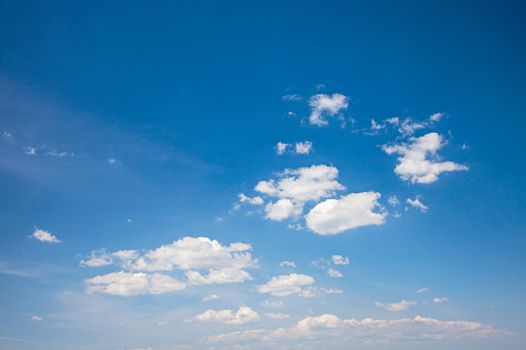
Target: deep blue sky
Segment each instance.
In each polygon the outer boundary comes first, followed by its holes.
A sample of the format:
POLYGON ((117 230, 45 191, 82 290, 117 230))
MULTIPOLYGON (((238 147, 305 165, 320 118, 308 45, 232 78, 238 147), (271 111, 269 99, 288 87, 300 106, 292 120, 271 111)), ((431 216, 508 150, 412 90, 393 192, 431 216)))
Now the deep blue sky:
MULTIPOLYGON (((462 340, 438 330, 440 340, 410 338, 409 334, 423 336, 424 330, 402 329, 400 339, 375 330, 368 337, 346 340, 322 329, 311 330, 332 349, 345 349, 350 341, 356 349, 495 349, 519 349, 526 341, 524 322, 526 197, 523 135, 526 124, 526 44, 525 5, 518 1, 403 1, 177 2, 62 2, 0 1, 0 262, 0 349, 172 349, 183 345, 198 349, 233 345, 208 338, 216 334, 255 329, 271 331, 283 326, 293 335, 301 319, 332 313, 342 319, 398 320, 419 315, 443 321, 479 322, 491 335, 457 330, 462 340), (130 248, 141 254, 185 237, 209 237, 224 246, 237 242, 248 243, 259 266, 247 268, 252 279, 229 283, 191 284, 183 267, 156 271, 120 266, 112 252, 130 248), (384 219, 325 236, 303 217, 330 198, 342 202, 345 195, 365 192, 382 194, 374 211, 384 219), (322 164, 338 170, 337 182, 346 187, 303 203, 293 196, 273 195, 254 189, 259 181, 288 177, 283 170, 305 168, 322 164), (433 183, 414 183, 394 171, 400 154, 386 154, 383 145, 409 146, 429 134, 442 136, 442 145, 430 159, 436 163, 451 161, 470 170, 443 172, 433 183), (185 289, 158 294, 145 291, 131 295, 89 291, 90 279, 120 271, 128 275, 162 273, 187 283, 185 289), (257 288, 273 277, 295 273, 314 278, 317 297, 303 299, 298 292, 284 297, 266 294, 257 288), (309 122, 314 96, 344 95, 349 103, 332 116, 326 114, 329 125, 321 128, 309 122), (236 311, 246 305, 259 315, 259 319, 236 325, 193 320, 207 309, 236 311), (273 220, 267 206, 282 198, 304 208, 282 221, 273 220), (114 264, 100 267, 83 267, 91 253, 112 257, 114 264), (426 124, 409 135, 398 132, 404 119, 426 124), (38 228, 55 235, 60 243, 43 242, 32 236, 38 228), (238 194, 263 197, 264 205, 240 204, 238 194), (310 141, 313 146, 309 154, 295 154, 295 143, 310 141), (334 265, 332 254, 351 258, 350 265, 334 265), (274 310, 263 305, 265 300, 282 300, 285 306, 274 310), (282 156, 275 151, 278 141, 290 144, 282 156), (405 201, 419 199, 428 209, 422 211, 405 201), (410 305, 395 313, 386 304, 403 305, 404 299, 410 305), (372 119, 386 127, 375 132, 370 128, 372 119), (344 277, 330 278, 328 268, 340 271, 344 277), (279 267, 283 260, 294 261, 296 268, 279 267), (287 314, 288 319, 276 320, 268 312, 287 314), (383 121, 397 116, 401 124, 392 126, 383 121), (442 113, 439 122, 428 121, 434 113, 442 113), (217 300, 201 301, 208 294, 217 294, 217 300), (394 206, 387 202, 394 195, 401 203, 394 206), (364 346, 371 339, 390 342, 364 346), (328 294, 322 288, 342 290, 339 294, 328 294), (286 96, 297 95, 298 101, 286 101, 286 96)), ((282 348, 288 344, 316 350, 322 346, 302 333, 292 340, 274 337, 272 343, 261 346, 261 339, 242 340, 248 348, 282 348)), ((343 221, 359 215, 345 208, 343 221)), ((336 330, 355 334, 341 325, 336 330)))

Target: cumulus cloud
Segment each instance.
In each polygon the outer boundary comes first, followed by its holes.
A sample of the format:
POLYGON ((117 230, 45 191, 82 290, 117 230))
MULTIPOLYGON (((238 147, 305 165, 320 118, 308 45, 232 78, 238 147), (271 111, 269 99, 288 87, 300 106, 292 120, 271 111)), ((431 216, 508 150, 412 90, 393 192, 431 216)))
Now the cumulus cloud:
POLYGON ((253 310, 249 307, 240 307, 237 312, 229 309, 221 310, 214 310, 210 309, 196 316, 189 321, 199 321, 218 322, 226 324, 237 325, 245 324, 259 320, 259 314, 253 310))
POLYGON ((262 294, 268 293, 276 297, 283 297, 288 296, 294 294, 301 294, 305 287, 314 284, 315 280, 311 276, 300 274, 292 273, 292 274, 276 276, 271 278, 266 284, 260 285, 257 286, 257 291, 262 294))
POLYGON ((312 149, 313 144, 309 141, 305 141, 303 142, 297 142, 295 145, 295 152, 298 154, 309 154, 312 149))
POLYGON ((56 237, 56 236, 45 230, 39 229, 35 229, 35 230, 31 236, 38 240, 43 242, 55 244, 55 243, 59 243, 63 242, 56 237))
POLYGON ((250 197, 249 197, 242 193, 241 193, 237 196, 239 197, 239 201, 243 203, 248 203, 254 205, 261 205, 265 202, 263 200, 260 196, 250 197))
POLYGON ((294 268, 296 267, 296 265, 293 261, 289 261, 285 260, 286 261, 282 261, 279 266, 281 267, 294 268))
POLYGON ((252 280, 251 275, 244 269, 257 267, 257 260, 253 259, 251 253, 252 247, 248 244, 238 242, 227 245, 223 245, 217 241, 204 237, 185 237, 141 254, 134 250, 120 250, 111 254, 95 255, 91 259, 84 261, 85 265, 90 266, 103 264, 111 259, 121 267, 129 272, 122 271, 95 277, 86 281, 86 292, 101 292, 119 295, 154 294, 183 288, 190 285, 237 283, 252 280), (186 282, 173 281, 169 276, 150 272, 163 271, 171 271, 175 269, 185 271, 186 282), (131 273, 139 271, 149 273, 131 273))
POLYGON ((350 259, 341 255, 334 255, 331 257, 333 264, 338 265, 347 265, 350 263, 350 259))
POLYGON ((110 265, 114 262, 113 261, 112 257, 106 250, 102 249, 101 250, 93 251, 88 259, 84 259, 80 261, 80 265, 82 266, 91 267, 100 267, 110 265))
POLYGON ((339 271, 335 269, 331 268, 329 268, 327 272, 328 276, 334 278, 339 278, 343 277, 343 274, 339 271))
POLYGON ((85 289, 87 294, 98 293, 102 293, 121 296, 127 296, 147 294, 161 294, 175 292, 186 288, 186 283, 182 282, 167 275, 158 273, 150 274, 140 272, 138 273, 120 271, 117 272, 96 276, 85 281, 85 289))
POLYGON ((342 232, 364 226, 373 225, 380 225, 384 224, 387 213, 383 211, 378 201, 381 196, 378 192, 363 192, 359 193, 352 193, 337 199, 328 199, 318 204, 305 216, 307 227, 317 234, 326 235, 338 234, 342 232))
POLYGON ((425 342, 473 338, 480 339, 509 335, 510 332, 498 329, 490 325, 469 321, 442 320, 420 316, 409 318, 391 319, 387 320, 370 318, 360 319, 344 319, 332 314, 322 314, 322 315, 306 317, 290 328, 280 328, 273 330, 257 329, 218 334, 209 338, 209 341, 215 344, 221 343, 226 345, 239 344, 261 345, 265 348, 273 347, 277 348, 286 347, 285 344, 297 344, 298 339, 306 339, 331 340, 338 341, 341 346, 351 339, 360 340, 364 343, 399 341, 425 342))
POLYGON ((421 202, 418 198, 413 199, 407 198, 406 201, 406 203, 422 212, 427 212, 428 208, 428 207, 421 202))
POLYGON ((412 306, 416 304, 416 302, 412 301, 402 300, 398 302, 385 304, 377 301, 375 303, 376 306, 384 309, 387 311, 392 312, 396 312, 405 311, 409 309, 412 306))
POLYGON ((280 221, 288 219, 297 216, 301 213, 302 208, 300 205, 296 205, 289 199, 284 198, 277 201, 273 203, 268 203, 265 207, 266 218, 275 221, 280 221))
POLYGON ((464 171, 468 170, 468 166, 448 161, 440 161, 437 154, 438 150, 444 146, 443 137, 436 132, 432 132, 420 137, 411 137, 408 143, 404 143, 392 145, 384 145, 383 150, 388 154, 399 154, 398 163, 395 169, 395 173, 404 180, 410 181, 414 183, 429 184, 437 181, 440 174, 445 172, 460 171, 464 171))
POLYGON ((346 110, 348 107, 348 97, 339 93, 335 93, 331 95, 325 94, 317 94, 312 96, 309 100, 309 105, 311 109, 311 113, 309 117, 309 123, 316 126, 320 127, 327 126, 328 122, 327 117, 337 116, 342 110, 346 110))

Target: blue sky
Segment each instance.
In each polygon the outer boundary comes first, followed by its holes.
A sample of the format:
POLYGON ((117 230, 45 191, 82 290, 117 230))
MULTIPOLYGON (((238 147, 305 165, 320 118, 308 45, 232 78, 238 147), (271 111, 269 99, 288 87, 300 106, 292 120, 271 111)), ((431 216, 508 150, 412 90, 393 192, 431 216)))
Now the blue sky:
POLYGON ((323 2, 235 2, 123 3, 1 2, 0 12, 0 349, 106 349, 110 350, 241 349, 521 349, 526 340, 525 316, 525 169, 522 149, 525 85, 524 5, 516 2, 427 1, 323 2))

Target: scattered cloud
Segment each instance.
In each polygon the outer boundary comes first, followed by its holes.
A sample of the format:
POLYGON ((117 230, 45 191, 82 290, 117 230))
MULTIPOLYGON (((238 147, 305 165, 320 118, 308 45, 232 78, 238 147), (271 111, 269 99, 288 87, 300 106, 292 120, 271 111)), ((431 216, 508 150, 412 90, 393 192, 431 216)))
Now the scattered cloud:
POLYGON ((444 142, 442 136, 437 133, 433 132, 417 138, 413 137, 409 138, 409 143, 405 143, 390 145, 384 145, 383 150, 388 154, 399 154, 398 163, 395 169, 395 173, 403 180, 411 181, 412 183, 429 184, 437 181, 440 174, 444 172, 461 171, 469 170, 467 166, 449 161, 439 161, 437 154, 438 150, 444 146, 444 142))
POLYGON ((370 192, 352 193, 337 199, 328 199, 318 204, 305 216, 307 227, 314 232, 321 235, 330 235, 342 233, 342 232, 364 226, 373 225, 384 225, 387 214, 380 205, 378 200, 381 196, 378 192, 370 192))
POLYGON ((206 296, 201 300, 204 301, 210 301, 219 299, 219 298, 217 294, 210 294, 206 296))
POLYGON ((433 302, 436 303, 444 303, 449 301, 449 299, 445 297, 435 297, 434 299, 433 297, 433 302))
POLYGON ((416 291, 416 293, 420 294, 423 293, 430 291, 428 290, 430 289, 423 287, 425 288, 421 288, 416 291))
POLYGON ((186 283, 175 279, 167 275, 156 273, 152 274, 142 273, 135 273, 121 271, 97 276, 85 281, 85 290, 87 294, 98 293, 102 293, 121 296, 127 296, 147 294, 161 294, 175 292, 186 288, 186 283))
POLYGON ((419 210, 424 213, 427 212, 428 208, 428 206, 424 205, 420 200, 419 198, 412 199, 408 198, 406 199, 406 203, 413 207, 418 209, 419 210))
POLYGON ((281 308, 285 306, 285 303, 281 300, 266 300, 261 303, 261 306, 269 308, 281 308))
POLYGON ((343 277, 343 274, 339 271, 335 269, 331 268, 329 268, 327 272, 328 276, 329 276, 333 278, 339 278, 343 277))
POLYGON ((242 193, 241 193, 237 196, 239 197, 239 201, 243 203, 248 203, 254 205, 260 205, 264 204, 264 203, 263 199, 259 196, 251 197, 249 197, 242 193))
POLYGON ((298 101, 302 100, 302 97, 300 95, 296 94, 287 94, 282 96, 282 99, 286 101, 298 101))
POLYGON ((396 312, 405 311, 409 309, 412 306, 416 304, 416 302, 412 301, 402 300, 398 302, 385 304, 377 301, 375 303, 376 306, 384 309, 387 311, 392 312, 396 312))
POLYGON ((39 229, 38 228, 33 232, 32 237, 33 237, 40 241, 48 243, 56 244, 57 243, 61 243, 63 242, 56 237, 56 236, 45 230, 39 229))
POLYGON ((279 266, 282 267, 292 268, 296 268, 296 266, 295 262, 291 261, 290 261, 284 260, 286 261, 282 261, 279 266))
POLYGON ((333 264, 338 265, 347 265, 350 263, 350 259, 341 255, 334 255, 331 257, 333 264))
POLYGON ((393 207, 395 207, 400 204, 400 201, 396 195, 391 195, 393 196, 389 196, 388 201, 389 204, 393 207))
POLYGON ((286 319, 290 318, 290 316, 289 314, 281 313, 265 313, 265 316, 270 319, 286 319))
POLYGON ((214 310, 210 309, 196 316, 192 319, 190 321, 218 322, 226 324, 236 325, 240 325, 256 321, 260 318, 258 313, 253 310, 249 307, 240 307, 237 312, 229 309, 221 310, 214 310))
POLYGON ((297 142, 295 145, 295 152, 298 154, 309 154, 312 149, 313 144, 309 141, 305 141, 303 142, 297 142))
POLYGON ((80 261, 80 265, 82 266, 91 267, 100 267, 110 265, 114 262, 113 261, 112 256, 104 249, 100 249, 102 250, 93 251, 88 259, 84 259, 80 261))
POLYGON ((309 117, 309 123, 316 126, 321 127, 329 125, 327 117, 331 117, 336 116, 343 110, 347 110, 349 103, 349 99, 347 96, 337 93, 335 93, 331 95, 325 94, 317 94, 312 96, 309 100, 309 105, 311 109, 311 113, 309 117))
POLYGON ((43 317, 42 316, 34 315, 31 317, 31 320, 36 321, 42 321, 43 319, 43 317))
POLYGON ((265 284, 257 286, 257 291, 262 294, 268 293, 276 297, 283 297, 288 296, 294 294, 300 294, 304 289, 304 287, 312 285, 315 281, 312 277, 307 275, 301 274, 292 273, 292 274, 273 277, 265 284))
POLYGON ((276 154, 279 155, 283 155, 286 151, 289 145, 291 144, 280 142, 279 141, 276 145, 275 150, 276 148, 276 154))

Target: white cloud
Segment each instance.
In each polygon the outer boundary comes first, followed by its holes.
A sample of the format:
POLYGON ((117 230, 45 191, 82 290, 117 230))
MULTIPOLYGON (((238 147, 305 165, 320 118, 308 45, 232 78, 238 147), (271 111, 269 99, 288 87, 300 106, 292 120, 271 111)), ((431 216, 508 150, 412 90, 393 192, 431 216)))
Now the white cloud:
POLYGON ((399 129, 400 133, 405 136, 409 136, 413 135, 416 130, 418 130, 423 129, 427 127, 427 124, 424 122, 420 122, 414 121, 410 118, 406 118, 402 123, 399 129))
POLYGON ((293 273, 288 275, 283 275, 272 277, 266 284, 257 286, 257 291, 262 294, 269 293, 276 297, 283 297, 294 294, 300 294, 303 290, 304 287, 314 284, 314 280, 311 276, 300 274, 293 273))
POLYGON ((387 214, 382 210, 377 200, 382 196, 376 192, 363 192, 359 193, 352 193, 337 199, 328 199, 316 205, 305 217, 307 226, 314 232, 321 235, 325 235, 338 234, 345 231, 368 225, 380 225, 384 224, 387 214), (380 209, 380 211, 375 210, 380 209))
POLYGON ((282 261, 279 266, 281 267, 296 268, 296 264, 292 261, 290 261, 284 260, 286 261, 282 261))
POLYGON ((259 314, 253 310, 249 307, 240 307, 237 312, 229 309, 223 310, 214 310, 210 309, 196 316, 191 320, 196 321, 205 321, 218 322, 226 324, 237 325, 245 324, 259 320, 259 314))
POLYGON ((435 297, 434 299, 433 297, 433 302, 436 303, 444 303, 448 301, 449 301, 449 299, 445 297, 435 297))
POLYGON ((429 120, 432 122, 437 122, 441 120, 444 116, 446 114, 442 113, 436 113, 432 114, 429 118, 429 120))
POLYGON ((285 303, 281 300, 265 300, 265 301, 261 303, 261 306, 269 308, 280 308, 285 306, 285 303))
POLYGON ((347 265, 350 263, 350 259, 348 257, 344 257, 341 255, 333 255, 331 259, 332 259, 333 264, 338 265, 347 265))
POLYGON ((277 181, 273 179, 266 181, 261 181, 256 185, 255 190, 263 194, 273 197, 289 199, 297 203, 302 203, 313 200, 318 200, 325 197, 332 196, 337 191, 346 189, 345 187, 336 181, 338 174, 337 168, 331 166, 321 165, 312 165, 314 166, 295 169, 287 169, 279 175, 279 179, 277 181))
POLYGON ((31 320, 36 321, 42 321, 43 319, 43 317, 42 316, 34 315, 31 317, 31 320))
POLYGON ((112 256, 106 252, 107 251, 103 249, 101 250, 93 251, 88 259, 84 260, 84 259, 80 261, 80 265, 82 266, 91 267, 100 267, 110 265, 114 262, 113 261, 112 256))
POLYGON ((406 199, 406 203, 407 203, 413 207, 418 209, 422 212, 427 212, 428 208, 428 207, 421 202, 418 198, 413 199, 408 198, 406 199))
POLYGON ((430 291, 428 290, 430 289, 423 287, 425 288, 421 288, 416 291, 416 293, 420 294, 423 293, 430 291))
POLYGON ((25 154, 28 155, 33 156, 37 154, 37 148, 32 146, 29 146, 25 148, 25 154))
POLYGON ((216 294, 210 294, 208 295, 201 300, 203 301, 210 301, 219 299, 218 295, 216 294))
POLYGON ((335 269, 331 268, 329 268, 327 272, 328 276, 329 276, 333 278, 339 278, 343 277, 343 274, 339 271, 335 269))
POLYGON ((416 304, 417 303, 413 301, 401 300, 401 301, 394 303, 390 303, 386 304, 376 301, 375 304, 378 307, 380 307, 390 312, 396 312, 405 311, 409 309, 412 306, 416 304))
POLYGON ((389 204, 394 207, 398 205, 400 202, 400 201, 396 195, 391 195, 393 196, 389 196, 388 201, 389 204))
POLYGON ((311 113, 309 117, 309 123, 318 127, 327 126, 328 122, 326 117, 331 116, 336 116, 339 112, 348 108, 348 97, 339 93, 335 93, 331 95, 323 94, 317 94, 312 96, 309 100, 309 105, 311 109, 311 113))
POLYGON ((385 343, 395 341, 423 342, 453 340, 473 338, 478 339, 508 335, 512 333, 477 322, 465 321, 441 320, 419 316, 412 318, 404 318, 387 320, 368 318, 360 319, 342 319, 332 314, 321 314, 323 315, 306 317, 290 328, 279 328, 274 330, 256 329, 218 334, 209 338, 209 341, 215 344, 221 343, 230 346, 250 345, 252 349, 256 344, 264 348, 290 348, 286 345, 297 345, 299 339, 316 339, 329 346, 335 343, 327 343, 331 340, 338 342, 336 347, 339 348, 347 343, 349 339, 360 340, 365 344, 369 344, 377 342, 385 343))
POLYGON ((33 237, 40 241, 48 243, 59 243, 63 242, 59 240, 56 236, 45 230, 39 229, 35 229, 34 233, 33 231, 32 237, 33 237))
POLYGON ((112 253, 112 256, 116 257, 124 261, 129 261, 137 258, 138 256, 138 252, 135 250, 120 250, 112 253))
POLYGON ((118 159, 113 158, 109 158, 107 161, 108 164, 115 165, 119 163, 117 160, 118 159))
POLYGON ((268 203, 265 207, 266 218, 276 221, 280 221, 294 217, 301 214, 302 207, 296 205, 289 199, 280 199, 273 203, 268 203))
POLYGON ((320 296, 330 295, 341 294, 344 292, 340 289, 328 288, 321 287, 321 288, 310 286, 303 289, 300 294, 301 297, 305 298, 322 297, 320 296))
POLYGON ((286 151, 290 144, 281 142, 278 142, 276 145, 276 154, 279 155, 283 155, 286 151))
POLYGON ((252 278, 251 275, 247 272, 241 269, 235 268, 218 268, 220 269, 211 268, 206 276, 197 271, 187 271, 186 276, 189 283, 194 285, 213 284, 217 284, 238 283, 253 279, 252 278))
POLYGON ((312 149, 313 144, 309 141, 305 141, 303 142, 297 142, 295 145, 295 152, 298 154, 309 154, 312 149))
POLYGON ((415 183, 428 184, 437 181, 440 174, 444 172, 459 171, 464 171, 469 170, 467 166, 449 161, 438 161, 437 151, 445 145, 442 136, 437 133, 433 132, 417 138, 413 137, 409 139, 410 143, 404 143, 392 145, 384 145, 383 150, 388 154, 397 154, 401 155, 398 159, 398 164, 395 169, 395 173, 401 178, 415 183))
POLYGON ((250 197, 249 197, 242 193, 241 193, 238 195, 240 202, 245 203, 245 202, 254 205, 261 205, 265 202, 263 200, 260 196, 250 197))
POLYGON ((135 273, 120 271, 117 272, 96 276, 85 281, 85 289, 87 294, 98 293, 102 293, 121 296, 126 296, 148 294, 161 294, 174 292, 185 288, 186 284, 169 276, 157 273, 152 274, 140 273, 135 273))
POLYGON ((265 316, 270 319, 286 319, 290 318, 290 316, 289 314, 281 313, 265 313, 265 316))

